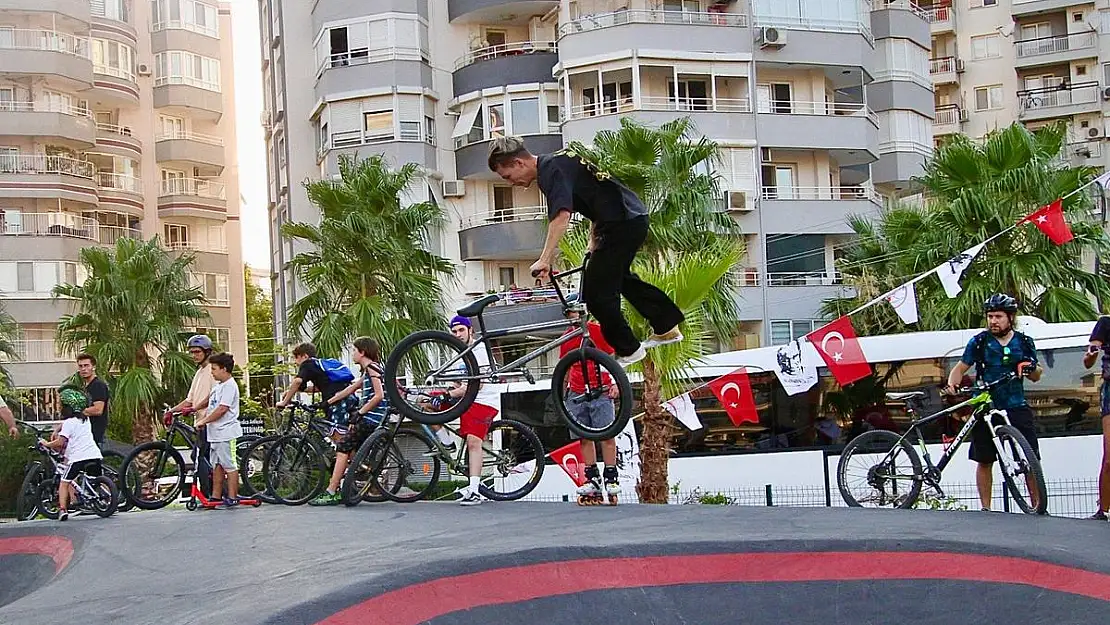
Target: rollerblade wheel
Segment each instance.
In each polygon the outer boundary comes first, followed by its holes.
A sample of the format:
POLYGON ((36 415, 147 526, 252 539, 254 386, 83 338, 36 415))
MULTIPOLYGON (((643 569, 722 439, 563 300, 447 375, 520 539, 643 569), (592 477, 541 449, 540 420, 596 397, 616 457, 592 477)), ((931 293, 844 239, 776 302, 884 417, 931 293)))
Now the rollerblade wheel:
POLYGON ((603 501, 600 495, 584 495, 578 497, 578 504, 581 506, 593 506, 600 505, 603 501))
POLYGON ((609 505, 614 506, 618 504, 619 495, 609 495, 608 497, 608 501, 609 505))

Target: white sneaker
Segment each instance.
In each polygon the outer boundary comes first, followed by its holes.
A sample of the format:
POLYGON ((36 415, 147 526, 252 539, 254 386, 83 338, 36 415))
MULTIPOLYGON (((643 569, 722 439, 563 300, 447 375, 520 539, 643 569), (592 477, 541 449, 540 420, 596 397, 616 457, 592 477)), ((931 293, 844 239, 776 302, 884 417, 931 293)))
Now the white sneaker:
POLYGON ((461 491, 461 497, 459 500, 459 504, 463 506, 473 506, 482 504, 482 499, 480 495, 476 490, 472 490, 468 487, 461 491))
POLYGON ((642 345, 645 349, 649 349, 660 346, 670 344, 681 342, 684 337, 677 326, 662 334, 653 334, 643 341, 642 345))
POLYGON ((576 490, 576 494, 579 496, 595 496, 600 494, 600 490, 596 484, 592 481, 588 481, 576 490))
POLYGON ((617 358, 617 361, 623 368, 643 360, 647 355, 644 346, 642 345, 633 353, 627 356, 621 356, 617 358))

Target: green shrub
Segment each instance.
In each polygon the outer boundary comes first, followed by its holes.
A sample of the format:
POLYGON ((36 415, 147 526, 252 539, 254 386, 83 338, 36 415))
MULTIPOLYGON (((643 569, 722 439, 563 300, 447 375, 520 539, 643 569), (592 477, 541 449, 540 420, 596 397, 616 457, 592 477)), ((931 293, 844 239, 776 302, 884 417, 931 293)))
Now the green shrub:
POLYGON ((24 472, 27 464, 36 454, 28 449, 34 442, 34 437, 26 435, 16 439, 8 437, 6 431, 0 434, 0 516, 10 516, 14 515, 17 494, 24 478, 24 472))

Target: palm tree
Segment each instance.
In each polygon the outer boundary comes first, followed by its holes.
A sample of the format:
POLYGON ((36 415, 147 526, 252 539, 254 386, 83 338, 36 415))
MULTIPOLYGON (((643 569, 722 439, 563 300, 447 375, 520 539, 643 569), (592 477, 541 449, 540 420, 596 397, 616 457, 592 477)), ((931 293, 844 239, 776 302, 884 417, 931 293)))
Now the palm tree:
POLYGON ((120 238, 114 248, 88 247, 81 250, 79 260, 88 275, 81 284, 60 284, 53 290, 54 297, 71 299, 75 312, 61 317, 57 332, 58 341, 64 349, 87 352, 97 358, 99 374, 109 381, 112 390, 109 431, 118 439, 142 443, 153 439, 155 406, 163 397, 165 389, 186 386, 196 368, 181 348, 182 328, 206 320, 203 292, 189 284, 188 273, 194 258, 190 253, 171 258, 156 237, 148 241, 120 238))
MULTIPOLYGON (((838 263, 846 284, 857 288, 857 297, 829 300, 822 308, 830 317, 842 314, 1008 228, 1039 207, 1073 191, 1096 174, 1092 168, 1066 166, 1065 157, 1066 125, 1060 123, 1031 132, 1016 122, 1007 128, 989 134, 979 143, 959 134, 946 142, 929 161, 920 180, 925 198, 922 205, 899 205, 884 211, 877 219, 854 218, 850 222, 859 240, 838 263)), ((1076 239, 1059 247, 1030 225, 1022 225, 987 244, 964 274, 961 296, 949 300, 935 276, 916 283, 920 318, 917 328, 905 328, 887 305, 873 306, 853 316, 857 331, 870 334, 975 327, 982 324, 981 302, 993 292, 1007 292, 1022 302, 1022 312, 1052 322, 1091 320, 1096 314, 1091 295, 1101 295, 1105 302, 1110 286, 1080 259, 1096 254, 1106 255, 1110 242, 1100 225, 1089 220, 1092 205, 1090 195, 1081 192, 1064 200, 1064 211, 1076 239)))
MULTIPOLYGON (((634 265, 634 271, 669 294, 686 315, 683 331, 685 340, 679 344, 656 348, 638 366, 643 374, 642 392, 643 410, 640 450, 641 476, 636 490, 642 503, 668 503, 668 464, 675 425, 673 418, 662 406, 664 400, 686 391, 692 364, 706 353, 710 336, 730 336, 736 328, 735 279, 729 271, 743 258, 744 248, 736 222, 718 208, 721 194, 717 174, 709 173, 718 158, 718 145, 704 138, 691 139, 694 129, 688 118, 674 120, 654 129, 622 117, 620 130, 599 132, 590 148, 572 142, 570 150, 623 182, 643 199, 650 212, 650 233, 634 265)), ((588 224, 582 222, 565 238, 562 250, 570 263, 580 263, 588 242, 588 224)), ((636 334, 644 337, 652 332, 646 321, 627 306, 624 310, 636 334)))
MULTIPOLYGON (((3 363, 18 359, 19 355, 16 350, 15 339, 18 329, 18 325, 10 314, 6 311, 2 300, 0 300, 0 391, 10 388, 11 380, 8 372, 3 363)), ((0 394, 6 397, 6 394, 0 394)))
POLYGON ((308 197, 321 211, 319 224, 293 223, 282 226, 282 236, 310 244, 313 250, 297 254, 290 263, 309 292, 290 308, 289 323, 297 332, 310 325, 313 340, 322 354, 337 354, 355 335, 373 336, 386 351, 406 336, 420 329, 444 325, 443 279, 455 277, 451 262, 426 250, 429 239, 446 221, 444 210, 430 201, 403 206, 400 195, 420 178, 419 167, 412 163, 392 171, 380 154, 361 160, 344 155, 339 158, 340 179, 306 182, 308 197))

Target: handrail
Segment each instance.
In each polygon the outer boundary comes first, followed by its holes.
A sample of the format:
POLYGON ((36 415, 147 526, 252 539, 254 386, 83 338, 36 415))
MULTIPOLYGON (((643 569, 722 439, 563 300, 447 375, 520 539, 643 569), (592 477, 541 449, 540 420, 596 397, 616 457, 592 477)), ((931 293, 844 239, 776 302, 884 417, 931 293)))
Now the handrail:
POLYGON ((224 184, 196 178, 163 179, 160 184, 160 196, 181 195, 186 195, 216 199, 226 199, 224 184))
POLYGON ((77 238, 98 241, 103 244, 114 244, 119 238, 141 238, 143 233, 138 229, 121 226, 110 226, 99 224, 95 219, 64 212, 52 213, 17 213, 15 217, 11 217, 0 226, 0 236, 53 236, 77 238))
POLYGON ((15 353, 20 362, 31 363, 69 362, 75 354, 71 350, 66 351, 53 339, 21 339, 12 341, 15 353))
POLYGON ((115 125, 117 124, 97 123, 96 125, 98 133, 105 133, 114 134, 130 138, 133 138, 132 132, 130 127, 115 125))
POLYGON ((39 100, 37 101, 0 101, 0 112, 40 112, 59 113, 74 117, 92 118, 92 113, 86 108, 77 107, 70 104, 63 104, 47 101, 39 100))
POLYGON ((130 67, 114 67, 105 63, 93 63, 93 73, 98 74, 124 79, 135 83, 135 76, 130 67))
POLYGON ((157 87, 171 85, 187 85, 219 93, 221 90, 221 83, 219 79, 215 80, 205 80, 189 76, 181 75, 163 75, 155 77, 154 86, 157 87))
POLYGON ((152 24, 152 32, 156 32, 173 29, 190 31, 214 38, 219 38, 219 25, 200 25, 195 22, 182 19, 177 20, 166 20, 152 24))
POLYGON ((185 131, 159 133, 155 139, 158 142, 172 140, 185 140, 198 142, 218 146, 224 146, 224 140, 222 137, 185 131))
POLYGON ((104 189, 118 190, 133 193, 142 193, 142 179, 133 176, 111 172, 98 172, 97 175, 98 186, 104 189))
POLYGON ((0 49, 19 49, 49 51, 68 54, 91 60, 89 41, 88 37, 83 37, 68 33, 42 29, 11 29, 4 32, 9 35, 0 41, 0 49))
POLYGON ((950 5, 943 5, 939 6, 935 6, 924 9, 925 17, 926 21, 931 24, 949 22, 952 18, 952 9, 950 5))
POLYGON ((767 285, 771 287, 796 286, 829 286, 841 284, 842 278, 838 272, 832 271, 821 270, 809 272, 767 272, 767 285))
POLYGON ((497 210, 485 211, 467 215, 462 219, 460 224, 463 229, 497 223, 506 223, 520 221, 529 221, 546 219, 548 215, 548 210, 546 206, 532 206, 528 207, 513 207, 497 210))
POLYGON ((866 22, 862 19, 856 18, 839 19, 817 18, 806 16, 784 16, 762 15, 755 14, 753 21, 755 27, 775 27, 787 29, 817 31, 857 33, 861 34, 869 43, 874 44, 874 37, 869 25, 869 18, 866 22))
POLYGON ((94 164, 88 161, 62 156, 39 154, 28 155, 22 154, 0 154, 0 174, 63 174, 92 179, 95 172, 94 164))
POLYGON ((761 196, 763 200, 778 201, 812 201, 816 200, 849 201, 868 200, 882 206, 882 196, 872 188, 857 186, 835 186, 819 187, 804 186, 776 187, 766 186, 762 188, 761 196))
POLYGON ((960 120, 961 108, 955 104, 937 106, 935 109, 934 125, 957 124, 960 120))
POLYGON ((197 242, 187 241, 175 241, 173 242, 164 242, 163 247, 168 250, 173 251, 196 251, 212 253, 227 253, 227 246, 216 246, 201 244, 197 242))
POLYGON ((1048 54, 1091 48, 1095 47, 1097 40, 1097 31, 1092 30, 1084 32, 1049 36, 1023 40, 1015 41, 1017 58, 1024 58, 1048 54))
POLYGON ((456 60, 454 70, 456 71, 475 62, 488 60, 505 56, 513 56, 537 53, 557 53, 556 43, 548 41, 521 41, 478 48, 470 51, 456 60))
POLYGON ((317 78, 319 78, 325 70, 329 69, 387 61, 421 61, 427 55, 427 51, 422 47, 392 47, 388 48, 370 50, 366 48, 352 50, 345 52, 330 54, 321 61, 317 69, 317 78))
POLYGON ((946 73, 955 73, 958 59, 954 56, 947 56, 929 60, 929 71, 930 75, 946 73))
POLYGON ((619 101, 609 101, 575 105, 564 111, 564 119, 577 119, 602 115, 638 111, 708 112, 751 113, 751 101, 746 98, 693 98, 687 97, 675 98, 660 96, 641 96, 638 104, 630 97, 619 101))
POLYGON ((790 100, 772 100, 766 103, 760 103, 758 113, 763 114, 819 115, 840 116, 867 117, 877 125, 877 116, 870 108, 861 103, 821 102, 790 100), (790 110, 781 110, 783 105, 787 105, 790 110))
POLYGON ((622 10, 604 13, 599 13, 583 16, 565 23, 559 27, 558 34, 560 38, 566 35, 632 23, 651 24, 681 24, 732 27, 745 27, 749 25, 748 15, 741 13, 668 11, 661 9, 653 10, 622 10))

